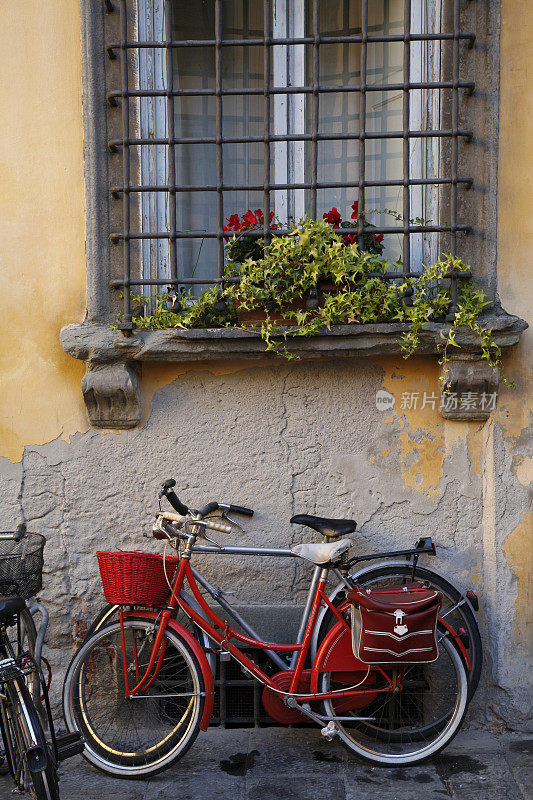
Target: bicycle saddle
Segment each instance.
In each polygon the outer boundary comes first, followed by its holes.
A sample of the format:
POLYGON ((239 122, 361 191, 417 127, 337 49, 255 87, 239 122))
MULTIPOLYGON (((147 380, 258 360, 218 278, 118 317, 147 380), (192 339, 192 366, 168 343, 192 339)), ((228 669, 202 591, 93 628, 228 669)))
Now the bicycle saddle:
POLYGON ((24 599, 19 597, 0 597, 0 623, 10 621, 13 617, 21 612, 25 608, 26 604, 24 599))
POLYGON ((347 535, 354 532, 357 524, 354 520, 340 519, 332 519, 303 514, 294 515, 290 520, 291 523, 304 525, 310 527, 328 538, 334 538, 347 535))
POLYGON ((341 556, 345 552, 352 546, 352 541, 348 539, 341 539, 343 540, 333 542, 305 543, 297 545, 291 548, 291 552, 296 556, 310 561, 318 565, 334 564, 341 556))

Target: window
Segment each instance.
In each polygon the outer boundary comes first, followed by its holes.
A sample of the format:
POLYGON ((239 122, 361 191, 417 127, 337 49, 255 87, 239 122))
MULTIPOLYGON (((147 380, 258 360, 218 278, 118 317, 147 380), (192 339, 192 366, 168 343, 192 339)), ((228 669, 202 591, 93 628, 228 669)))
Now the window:
MULTIPOLYGON (((120 0, 116 28, 119 38, 108 43, 108 57, 120 65, 120 86, 110 85, 110 128, 120 124, 120 132, 108 142, 114 156, 112 195, 112 241, 123 249, 123 278, 112 283, 124 292, 124 328, 131 326, 130 287, 145 286, 148 293, 166 286, 203 286, 223 279, 226 219, 232 214, 261 209, 265 223, 258 236, 272 236, 267 222, 273 212, 279 223, 278 233, 306 213, 317 219, 334 206, 348 219, 354 202, 372 216, 376 235, 384 235, 385 254, 398 263, 396 274, 415 272, 442 251, 456 253, 460 237, 469 227, 458 218, 458 192, 473 182, 458 174, 459 150, 473 133, 459 122, 459 92, 472 92, 474 83, 459 78, 460 49, 471 45, 475 36, 460 31, 460 0, 444 3, 436 0, 120 0)), ((357 235, 362 237, 362 219, 359 215, 357 235)))

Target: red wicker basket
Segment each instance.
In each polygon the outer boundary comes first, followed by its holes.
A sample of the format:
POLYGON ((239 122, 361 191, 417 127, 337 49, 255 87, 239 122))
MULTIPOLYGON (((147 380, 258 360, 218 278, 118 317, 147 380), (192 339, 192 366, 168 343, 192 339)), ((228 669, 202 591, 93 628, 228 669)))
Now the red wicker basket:
POLYGON ((162 555, 137 551, 129 552, 124 551, 108 552, 98 551, 97 556, 105 597, 108 603, 124 605, 157 606, 165 606, 170 592, 165 576, 165 567, 168 578, 171 582, 179 562, 176 557, 166 557, 164 563, 162 555))

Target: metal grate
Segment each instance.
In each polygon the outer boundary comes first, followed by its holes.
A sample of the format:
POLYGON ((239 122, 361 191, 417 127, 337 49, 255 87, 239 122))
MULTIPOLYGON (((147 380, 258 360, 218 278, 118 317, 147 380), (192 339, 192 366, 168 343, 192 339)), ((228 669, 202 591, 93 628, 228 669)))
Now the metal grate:
MULTIPOLYGON (((369 34, 369 0, 360 0, 361 18, 360 32, 343 35, 322 35, 320 24, 320 0, 309 0, 306 7, 312 18, 312 35, 274 38, 272 31, 270 0, 263 2, 263 37, 223 38, 223 0, 214 0, 213 39, 173 40, 172 1, 164 4, 164 34, 160 40, 140 41, 136 36, 136 4, 128 0, 105 0, 106 11, 118 21, 110 30, 119 32, 120 38, 107 44, 107 58, 120 64, 121 88, 111 87, 107 95, 113 129, 113 114, 120 115, 120 136, 109 139, 109 149, 122 163, 121 185, 111 186, 112 201, 122 204, 121 228, 111 232, 111 242, 123 247, 123 276, 110 284, 124 293, 124 315, 120 327, 126 334, 133 329, 130 286, 176 286, 224 282, 224 246, 225 192, 262 191, 263 229, 248 232, 269 242, 272 236, 288 232, 284 225, 273 234, 269 227, 273 191, 306 189, 310 216, 317 217, 317 194, 320 189, 352 188, 358 192, 359 208, 365 209, 365 191, 370 187, 399 187, 404 202, 401 222, 373 227, 374 234, 397 234, 402 240, 402 267, 386 276, 393 280, 416 274, 421 264, 412 264, 412 238, 425 234, 447 235, 451 254, 456 254, 458 235, 471 229, 458 219, 458 189, 472 186, 472 178, 458 175, 460 142, 470 142, 474 131, 459 124, 460 93, 472 94, 475 83, 460 78, 461 47, 472 48, 476 34, 461 31, 461 3, 468 0, 453 0, 452 13, 442 13, 450 28, 446 31, 444 21, 436 33, 423 33, 411 31, 412 0, 403 0, 403 33, 369 34), (213 47, 215 68, 214 88, 176 88, 173 73, 173 51, 213 47), (312 57, 312 80, 303 86, 274 86, 271 81, 272 50, 277 45, 303 45, 312 57), (360 80, 346 85, 320 85, 321 47, 350 43, 360 44, 360 80), (175 136, 175 98, 186 97, 215 97, 215 136, 175 136), (228 183, 224 181, 224 145, 263 143, 264 178, 262 184, 228 183), (224 134, 224 98, 230 96, 263 96, 264 131, 262 135, 228 136, 224 134), (263 87, 230 87, 223 82, 224 49, 240 47, 263 48, 263 87), (182 145, 208 145, 216 146, 216 183, 201 185, 182 184, 176 172, 175 149, 182 145), (272 145, 279 142, 310 142, 311 156, 309 180, 289 183, 271 181, 272 145), (348 174, 345 181, 319 181, 318 176, 319 142, 350 139, 358 144, 358 174, 348 174), (200 232, 178 229, 176 218, 176 196, 184 192, 216 192, 216 228, 200 232), (320 132, 319 117, 321 98, 328 93, 359 93, 359 124, 352 132, 328 133, 320 132), (271 98, 279 95, 309 95, 312 110, 310 127, 298 133, 276 133, 271 130, 271 98), (216 240, 216 273, 208 278, 184 277, 179 271, 177 242, 188 239, 216 240), (410 129, 412 93, 421 90, 451 94, 451 102, 445 104, 450 128, 410 129), (373 140, 382 141, 402 140, 402 176, 396 179, 368 180, 366 143, 373 140), (378 43, 403 43, 403 80, 378 84, 368 81, 368 49, 378 43), (401 92, 403 130, 369 130, 367 101, 371 92, 401 92), (169 241, 169 277, 145 277, 140 270, 132 270, 132 247, 144 240, 169 241), (137 105, 142 97, 166 98, 166 136, 141 137, 134 122, 137 105), (168 206, 169 222, 167 230, 142 230, 132 206, 143 193, 164 193, 168 206), (412 48, 415 43, 435 42, 449 50, 439 69, 438 80, 412 80, 412 48), (142 89, 131 85, 140 51, 164 51, 165 88, 142 89), (412 188, 433 186, 447 192, 445 208, 436 221, 412 220, 412 188), (167 147, 167 181, 145 184, 134 181, 141 158, 140 150, 160 145, 167 147), (439 140, 443 156, 433 176, 423 177, 411 175, 412 140, 439 140)), ((359 215, 356 232, 360 246, 363 241, 363 215, 359 215)), ((455 309, 457 294, 456 276, 452 276, 452 316, 455 309)), ((339 228, 339 234, 354 234, 353 228, 339 228)))

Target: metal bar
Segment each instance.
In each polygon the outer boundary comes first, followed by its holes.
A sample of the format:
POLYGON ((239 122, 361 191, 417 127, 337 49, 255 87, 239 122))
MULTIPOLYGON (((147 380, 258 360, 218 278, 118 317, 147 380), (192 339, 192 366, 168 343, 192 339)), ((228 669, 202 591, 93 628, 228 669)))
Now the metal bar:
MULTIPOLYGON (((306 604, 302 614, 299 628, 296 639, 296 644, 302 644, 307 624, 321 574, 322 570, 320 566, 316 565, 314 571, 307 595, 306 604)), ((290 664, 290 669, 294 670, 297 662, 299 653, 295 651, 292 656, 290 664)))
POLYGON ((173 62, 172 49, 168 46, 172 38, 172 3, 168 1, 165 5, 166 61, 166 83, 168 91, 166 107, 167 113, 168 149, 167 153, 168 159, 168 184, 170 227, 171 236, 169 240, 170 244, 170 268, 171 276, 174 280, 178 275, 177 265, 176 224, 176 196, 172 188, 176 184, 174 140, 175 139, 174 116, 173 75, 173 62))
MULTIPOLYGON (((458 224, 453 227, 445 225, 414 225, 408 224, 406 233, 438 232, 442 233, 455 231, 470 232, 470 225, 458 224)), ((149 233, 130 233, 126 235, 119 233, 110 233, 110 240, 116 244, 124 238, 132 240, 153 239, 169 239, 171 235, 169 232, 151 232, 149 233)), ((176 239, 217 239, 217 232, 187 232, 178 232, 174 235, 176 239)), ((402 234, 406 232, 406 227, 392 226, 394 227, 378 227, 372 228, 372 233, 382 233, 386 234, 397 233, 402 234)), ((253 230, 246 234, 250 237, 257 238, 264 236, 263 230, 253 230)), ((338 228, 335 232, 339 235, 353 233, 353 228, 338 228)), ((278 229, 275 235, 287 235, 293 233, 292 229, 278 229)), ((200 283, 210 282, 203 279, 200 283)))
POLYGON ((222 37, 222 0, 215 0, 215 66, 216 120, 216 170, 217 192, 217 277, 222 277, 224 266, 224 240, 222 236, 224 218, 222 185, 223 181, 223 123, 222 116, 223 112, 222 103, 222 50, 220 44, 222 37))
POLYGON ((363 232, 365 196, 365 173, 366 151, 365 141, 366 127, 366 90, 362 88, 366 86, 367 78, 367 62, 368 12, 368 0, 362 0, 361 40, 360 75, 361 87, 359 107, 359 180, 358 191, 359 213, 357 219, 357 239, 360 250, 364 250, 363 241, 363 232))
MULTIPOLYGON (((204 577, 198 570, 191 566, 191 569, 195 579, 225 611, 231 615, 233 619, 237 622, 249 636, 261 642, 261 637, 249 624, 231 605, 228 601, 226 601, 221 590, 214 587, 204 577)), ((266 650, 264 651, 279 668, 283 670, 287 668, 287 664, 274 650, 266 650)))
MULTIPOLYGON (((148 279, 130 280, 129 286, 146 285, 169 285, 176 284, 197 285, 226 283, 236 283, 240 282, 240 278, 209 278, 199 279, 179 278, 174 280, 170 279, 148 279)), ((402 279, 406 277, 420 277, 420 272, 388 272, 384 273, 378 272, 370 272, 365 274, 369 277, 382 278, 387 280, 402 279)), ((473 275, 468 271, 457 273, 446 273, 442 278, 451 278, 453 274, 459 279, 470 279, 473 275)), ((110 280, 110 286, 113 288, 123 288, 124 282, 122 279, 110 280)))
MULTIPOLYGON (((409 88, 410 76, 410 40, 411 18, 411 0, 404 0, 404 47, 403 70, 404 85, 403 94, 403 175, 404 181, 409 180, 410 170, 410 139, 404 134, 410 129, 410 92, 409 88)), ((410 209, 410 186, 404 184, 403 193, 403 271, 410 272, 410 237, 409 233, 410 209)))
MULTIPOLYGON (((405 83, 375 84, 368 84, 364 85, 351 83, 346 85, 326 86, 318 86, 319 94, 353 93, 363 90, 367 92, 404 91, 405 83)), ((453 81, 422 82, 409 82, 408 89, 431 89, 436 90, 456 88, 453 81)), ((283 87, 270 87, 270 95, 276 94, 313 94, 314 86, 283 86, 283 87)), ((222 88, 221 96, 263 95, 265 89, 252 87, 222 88)), ((128 89, 126 93, 128 97, 142 97, 146 96, 155 97, 165 97, 169 94, 165 89, 128 89)), ((172 96, 216 96, 216 89, 172 89, 172 96)), ((471 81, 458 81, 457 88, 471 92, 475 89, 475 83, 471 81)), ((111 90, 106 95, 107 101, 112 101, 125 95, 122 90, 111 90)))
POLYGON ((270 548, 238 546, 224 546, 218 547, 211 545, 194 544, 192 552, 236 555, 249 555, 279 557, 298 557, 290 549, 280 548, 270 548))
MULTIPOLYGON (((122 203, 123 209, 123 248, 124 300, 124 313, 122 323, 125 335, 133 329, 130 294, 127 288, 131 279, 131 270, 129 236, 130 218, 130 194, 124 194, 122 203)), ((120 62, 122 89, 125 94, 121 106, 121 119, 123 147, 122 152, 122 176, 124 185, 128 187, 130 180, 130 160, 129 149, 125 144, 129 137, 129 100, 127 96, 128 88, 128 73, 127 50, 123 48, 120 55, 120 62)), ((120 15, 121 37, 123 42, 127 42, 127 13, 126 0, 120 0, 120 15)))
MULTIPOLYGON (((406 130, 386 132, 373 132, 365 131, 363 139, 441 138, 462 137, 469 139, 474 135, 472 130, 447 130, 412 131, 407 128, 406 130)), ((271 134, 268 138, 268 142, 295 141, 318 141, 353 140, 361 138, 361 134, 355 133, 314 134, 310 133, 290 134, 271 134)), ((122 146, 161 145, 169 145, 169 139, 155 138, 134 138, 109 140, 108 145, 110 149, 122 146)), ((174 138, 170 144, 218 144, 217 137, 185 137, 183 138, 174 138)), ((222 137, 220 142, 235 144, 262 143, 266 140, 264 136, 238 137, 222 137)))
POLYGON ((316 219, 317 213, 317 193, 318 171, 318 144, 319 122, 319 94, 320 72, 320 0, 314 0, 313 7, 313 84, 312 88, 313 96, 312 125, 312 132, 311 136, 312 146, 311 190, 311 217, 316 219))
POLYGON ((252 681, 253 688, 254 700, 254 725, 256 728, 260 726, 262 706, 262 688, 258 681, 252 681))
MULTIPOLYGON (((458 161, 458 140, 455 136, 452 140, 451 167, 452 175, 450 206, 450 220, 452 227, 457 221, 457 183, 458 161)), ((454 0, 453 11, 453 34, 452 71, 454 84, 459 80, 459 42, 457 35, 460 25, 460 5, 459 0, 454 0)), ((454 89, 452 95, 452 117, 451 126, 453 131, 458 130, 459 108, 459 95, 458 90, 454 89)), ((453 321, 457 307, 457 281, 452 277, 450 286, 451 292, 451 305, 447 317, 448 321, 453 321)), ((455 256, 457 251, 457 239, 456 232, 452 230, 450 240, 451 255, 455 256)))
POLYGON ((220 686, 219 703, 220 723, 225 729, 227 724, 226 709, 226 690, 227 686, 226 679, 226 662, 219 658, 219 674, 220 686))
POLYGON ((264 74, 263 78, 264 110, 264 139, 263 158, 264 162, 263 185, 263 234, 266 248, 270 241, 270 144, 271 140, 270 125, 270 80, 271 58, 271 45, 270 47, 271 36, 270 0, 264 0, 264 74))
MULTIPOLYGON (((124 192, 166 192, 168 187, 159 185, 132 185, 128 187, 112 187, 110 191, 113 196, 118 195, 124 192)), ((202 186, 182 185, 172 187, 174 192, 218 192, 218 187, 214 184, 202 186)), ((222 191, 262 191, 263 184, 222 184, 222 191)), ((430 185, 451 184, 452 178, 433 178, 417 179, 409 178, 408 185, 430 185)), ((403 186, 405 182, 401 179, 395 180, 365 180, 363 184, 366 187, 384 187, 403 186)), ((291 189, 307 189, 311 187, 311 183, 274 183, 269 185, 271 191, 291 189)), ((334 188, 357 188, 353 181, 339 181, 335 182, 317 182, 317 189, 334 188)), ((473 184, 473 178, 457 177, 457 184, 473 184)))
MULTIPOLYGON (((154 49, 166 47, 166 43, 155 41, 142 41, 112 42, 107 47, 112 50, 118 50, 122 48, 133 49, 154 49)), ((216 39, 195 39, 193 40, 174 40, 169 43, 171 48, 190 48, 216 46, 216 39)), ((222 39, 219 44, 223 47, 264 46, 264 38, 245 38, 241 39, 222 39)), ((328 36, 321 37, 321 43, 326 44, 353 43, 362 43, 362 36, 358 34, 348 34, 350 35, 328 36)), ((432 41, 449 40, 455 38, 453 34, 444 32, 427 34, 421 33, 411 35, 411 41, 432 41)), ((314 37, 277 37, 272 41, 277 45, 302 45, 314 43, 314 37)), ((400 34, 384 34, 382 35, 369 35, 367 41, 376 43, 403 42, 405 37, 400 34)), ((476 34, 472 32, 459 33, 457 39, 475 42, 476 34)))

